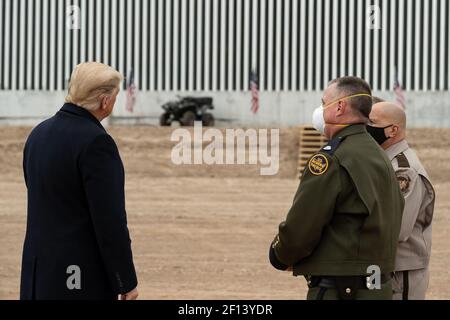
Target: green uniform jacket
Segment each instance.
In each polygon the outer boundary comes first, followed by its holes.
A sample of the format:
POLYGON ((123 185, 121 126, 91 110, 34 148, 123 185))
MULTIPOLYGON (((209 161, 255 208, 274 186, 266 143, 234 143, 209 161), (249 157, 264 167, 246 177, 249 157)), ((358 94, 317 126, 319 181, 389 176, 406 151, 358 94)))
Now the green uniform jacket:
POLYGON ((382 275, 393 271, 404 202, 393 168, 385 153, 367 132, 364 125, 358 124, 344 128, 323 148, 309 160, 290 210, 285 221, 280 224, 279 233, 272 245, 276 257, 281 263, 293 267, 294 275, 319 275, 323 276, 358 275, 367 275, 369 266, 376 265, 380 267, 382 275))

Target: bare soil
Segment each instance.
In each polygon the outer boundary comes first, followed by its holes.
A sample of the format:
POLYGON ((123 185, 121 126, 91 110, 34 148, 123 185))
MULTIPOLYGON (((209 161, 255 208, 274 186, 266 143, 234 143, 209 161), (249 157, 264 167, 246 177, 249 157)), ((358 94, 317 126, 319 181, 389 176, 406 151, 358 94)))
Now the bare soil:
MULTIPOLYGON (((305 281, 286 272, 278 272, 270 266, 267 256, 269 245, 277 231, 278 223, 284 219, 298 184, 296 173, 298 150, 298 128, 285 128, 280 130, 280 170, 276 176, 264 177, 259 176, 259 166, 244 165, 224 166, 190 165, 175 166, 170 159, 171 148, 177 143, 169 141, 173 128, 139 127, 113 127, 108 129, 118 144, 126 169, 127 210, 135 260, 139 281, 140 299, 304 299, 306 292, 305 281)), ((26 191, 22 176, 22 151, 24 142, 31 128, 27 127, 0 127, 0 299, 17 299, 19 294, 21 254, 26 222, 26 191)), ((417 150, 435 185, 437 196, 433 233, 433 248, 431 266, 431 278, 428 299, 450 299, 450 271, 447 267, 450 263, 450 150, 450 129, 414 129, 409 132, 408 141, 417 150)))

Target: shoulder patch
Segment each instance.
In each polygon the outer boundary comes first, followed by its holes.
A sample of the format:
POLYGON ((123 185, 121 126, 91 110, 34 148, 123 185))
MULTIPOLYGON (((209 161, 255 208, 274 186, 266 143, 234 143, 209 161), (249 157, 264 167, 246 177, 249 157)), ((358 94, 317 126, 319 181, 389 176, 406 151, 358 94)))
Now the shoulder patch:
POLYGON ((401 190, 403 194, 408 193, 410 186, 411 179, 410 178, 408 175, 400 173, 396 173, 397 180, 401 190))
POLYGON ((319 153, 315 155, 309 160, 308 167, 310 172, 314 175, 321 175, 325 173, 328 169, 329 165, 329 162, 326 156, 322 154, 319 153))

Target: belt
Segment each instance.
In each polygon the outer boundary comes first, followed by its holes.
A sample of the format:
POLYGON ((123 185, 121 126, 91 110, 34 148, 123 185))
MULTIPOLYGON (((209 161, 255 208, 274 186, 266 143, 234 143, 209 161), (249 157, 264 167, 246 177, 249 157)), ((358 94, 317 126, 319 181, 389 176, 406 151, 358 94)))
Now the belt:
MULTIPOLYGON (((369 290, 372 284, 370 281, 370 277, 362 276, 307 276, 308 287, 311 288, 319 287, 320 289, 317 299, 320 300, 322 299, 324 294, 327 289, 336 289, 338 294, 339 298, 343 300, 352 300, 356 298, 356 293, 360 290, 369 290)), ((391 274, 385 274, 380 276, 380 283, 383 284, 387 282, 391 279, 391 274)))
MULTIPOLYGON (((368 289, 371 284, 369 281, 369 277, 363 276, 353 276, 349 277, 335 276, 311 276, 307 278, 308 288, 321 287, 331 289, 336 289, 337 287, 336 282, 343 278, 351 278, 354 285, 354 289, 368 289)), ((380 280, 381 284, 388 282, 391 278, 391 274, 384 274, 380 276, 380 280)))

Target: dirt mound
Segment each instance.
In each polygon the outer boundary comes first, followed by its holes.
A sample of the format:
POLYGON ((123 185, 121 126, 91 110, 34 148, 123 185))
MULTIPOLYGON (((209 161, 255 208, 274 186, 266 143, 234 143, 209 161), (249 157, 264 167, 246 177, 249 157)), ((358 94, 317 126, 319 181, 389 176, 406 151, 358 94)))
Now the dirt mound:
MULTIPOLYGON (((126 173, 149 177, 259 177, 261 165, 175 165, 171 160, 171 150, 178 142, 171 141, 171 135, 175 128, 145 127, 110 127, 108 130, 117 143, 126 168, 126 173)), ((443 181, 450 176, 450 151, 448 147, 450 143, 450 129, 409 129, 408 134, 408 140, 410 144, 418 153, 433 181, 443 181)), ((22 152, 25 140, 31 129, 27 127, 0 127, 0 174, 8 174, 22 170, 22 152)), ((283 178, 295 177, 297 168, 299 143, 298 136, 298 127, 280 128, 279 147, 280 160, 279 165, 279 171, 276 177, 283 178)), ((225 129, 219 129, 225 135, 225 129)), ((193 136, 193 128, 190 132, 193 136)))
MULTIPOLYGON (((141 176, 156 177, 215 177, 219 176, 226 177, 254 177, 259 175, 259 169, 266 166, 256 165, 177 165, 171 161, 172 148, 179 142, 171 140, 171 135, 175 128, 146 127, 111 127, 107 130, 113 137, 118 145, 126 170, 126 174, 137 174, 141 176)), ((5 174, 22 170, 21 164, 23 147, 31 128, 23 127, 0 127, 0 173, 5 174)), ((279 147, 280 159, 278 177, 295 177, 298 153, 298 128, 280 128, 279 147)), ((225 136, 225 129, 219 129, 221 133, 225 136)), ((188 130, 193 137, 193 128, 188 130)), ((203 147, 207 146, 210 142, 204 142, 203 147)))

